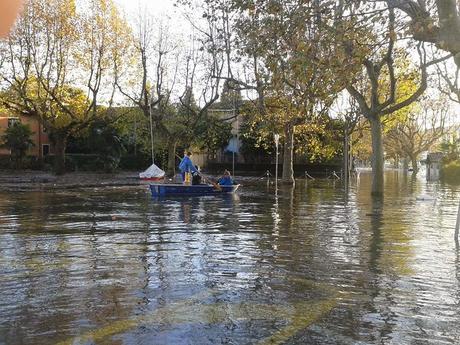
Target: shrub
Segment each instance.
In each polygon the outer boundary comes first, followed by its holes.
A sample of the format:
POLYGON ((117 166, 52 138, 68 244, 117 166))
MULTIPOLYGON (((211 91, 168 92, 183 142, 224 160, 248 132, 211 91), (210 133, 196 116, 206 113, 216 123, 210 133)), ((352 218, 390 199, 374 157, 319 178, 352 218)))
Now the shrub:
POLYGON ((17 122, 11 126, 6 129, 5 132, 1 138, 1 146, 11 151, 11 156, 12 160, 17 168, 21 167, 27 151, 29 149, 35 145, 31 138, 30 138, 33 133, 28 125, 17 122))
POLYGON ((140 153, 142 154, 135 155, 133 154, 124 154, 121 158, 120 167, 121 169, 130 170, 144 170, 151 165, 151 158, 149 155, 140 153))
POLYGON ((453 161, 443 166, 441 170, 441 179, 446 182, 453 183, 460 183, 460 161, 453 161))

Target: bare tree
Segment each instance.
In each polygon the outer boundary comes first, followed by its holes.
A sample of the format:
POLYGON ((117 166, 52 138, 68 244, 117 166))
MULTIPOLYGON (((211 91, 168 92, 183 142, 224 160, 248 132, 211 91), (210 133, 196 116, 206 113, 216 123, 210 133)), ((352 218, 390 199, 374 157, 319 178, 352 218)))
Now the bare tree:
POLYGON ((412 163, 413 173, 414 177, 418 172, 418 160, 421 153, 430 149, 448 132, 449 106, 445 99, 442 99, 434 101, 424 98, 421 102, 408 113, 406 117, 397 123, 385 136, 386 142, 385 146, 390 150, 402 157, 408 157, 412 163))
POLYGON ((460 9, 456 0, 383 0, 387 2, 390 7, 396 8, 404 12, 410 19, 407 26, 414 39, 423 42, 433 43, 440 49, 451 53, 454 58, 455 63, 460 67, 460 42, 458 38, 460 35, 460 9))
POLYGON ((423 94, 427 87, 427 67, 445 59, 446 57, 428 62, 426 60, 426 54, 424 48, 420 43, 417 47, 417 51, 419 58, 419 78, 418 85, 410 94, 398 99, 397 95, 398 83, 401 81, 396 72, 395 60, 396 28, 396 17, 393 7, 388 7, 388 14, 386 40, 382 46, 383 52, 378 54, 373 58, 365 58, 363 63, 368 83, 369 89, 359 91, 354 85, 349 85, 347 89, 351 96, 355 98, 358 103, 363 116, 369 121, 371 126, 372 148, 372 170, 373 174, 372 191, 373 195, 383 195, 384 177, 384 162, 382 117, 390 115, 414 102, 423 94), (382 78, 387 80, 382 83, 382 78))
POLYGON ((115 83, 119 91, 133 104, 141 110, 145 117, 150 120, 150 134, 152 162, 154 161, 153 136, 153 124, 161 128, 165 113, 164 105, 168 105, 176 83, 176 79, 180 62, 179 58, 180 54, 178 44, 173 38, 167 25, 161 22, 156 27, 154 19, 147 11, 139 9, 136 30, 133 36, 133 45, 129 55, 135 63, 133 68, 125 70, 121 68, 118 63, 114 60, 115 72, 115 83))
MULTIPOLYGON (((203 28, 196 25, 186 43, 180 43, 178 38, 173 38, 167 26, 161 23, 157 28, 150 16, 143 13, 138 18, 138 28, 135 39, 135 48, 134 55, 138 62, 138 70, 139 80, 135 92, 128 92, 129 86, 123 86, 123 75, 118 75, 117 80, 117 85, 120 91, 150 119, 158 134, 166 142, 168 151, 168 166, 167 171, 169 175, 174 174, 175 169, 176 149, 179 144, 189 146, 198 122, 206 115, 209 108, 219 97, 221 76, 225 61, 223 52, 216 48, 218 38, 216 25, 213 21, 207 20, 203 28), (194 94, 199 95, 195 102, 194 94), (176 98, 179 104, 173 104, 176 98)), ((153 134, 151 140, 153 146, 153 134)))

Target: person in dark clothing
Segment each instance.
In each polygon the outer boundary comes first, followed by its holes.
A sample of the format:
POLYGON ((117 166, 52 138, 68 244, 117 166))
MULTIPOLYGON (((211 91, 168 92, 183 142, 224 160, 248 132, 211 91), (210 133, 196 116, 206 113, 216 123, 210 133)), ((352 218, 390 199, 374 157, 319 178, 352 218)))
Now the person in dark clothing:
POLYGON ((192 175, 192 185, 197 185, 201 184, 202 178, 201 176, 198 172, 194 172, 192 175))

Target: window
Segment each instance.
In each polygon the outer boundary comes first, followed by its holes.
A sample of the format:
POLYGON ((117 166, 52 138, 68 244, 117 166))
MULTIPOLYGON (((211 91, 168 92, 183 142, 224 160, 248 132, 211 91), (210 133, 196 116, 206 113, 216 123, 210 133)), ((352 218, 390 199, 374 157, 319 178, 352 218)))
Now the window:
POLYGON ((50 145, 48 144, 43 144, 42 147, 43 156, 45 156, 49 155, 50 151, 50 145))
POLYGON ((12 127, 15 123, 19 123, 20 122, 19 118, 8 118, 8 128, 12 127))

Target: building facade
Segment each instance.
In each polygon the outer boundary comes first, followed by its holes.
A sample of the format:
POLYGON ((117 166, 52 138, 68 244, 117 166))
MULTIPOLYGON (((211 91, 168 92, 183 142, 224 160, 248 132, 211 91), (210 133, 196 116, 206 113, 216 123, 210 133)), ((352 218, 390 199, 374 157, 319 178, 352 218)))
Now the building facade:
MULTIPOLYGON (((35 145, 28 151, 27 155, 32 156, 39 158, 42 158, 48 155, 52 155, 54 153, 53 146, 51 142, 48 134, 46 130, 37 117, 28 116, 24 115, 18 116, 10 115, 6 113, 0 113, 0 136, 2 136, 6 129, 11 126, 16 122, 20 122, 24 124, 28 125, 33 133, 31 138, 35 145)), ((0 148, 0 155, 10 155, 10 151, 4 148, 0 148)))

